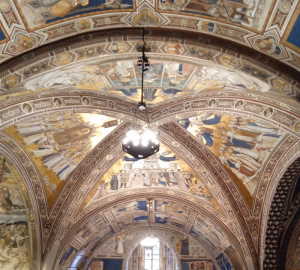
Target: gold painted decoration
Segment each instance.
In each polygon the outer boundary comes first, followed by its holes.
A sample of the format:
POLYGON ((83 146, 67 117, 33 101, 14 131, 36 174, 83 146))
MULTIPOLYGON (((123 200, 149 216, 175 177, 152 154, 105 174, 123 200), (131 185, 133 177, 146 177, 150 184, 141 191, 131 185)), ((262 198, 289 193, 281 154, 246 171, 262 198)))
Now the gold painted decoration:
POLYGON ((31 154, 34 161, 40 171, 44 176, 45 184, 48 195, 48 199, 53 200, 64 184, 64 182, 85 156, 96 145, 120 123, 120 121, 110 117, 97 114, 83 113, 75 113, 66 111, 53 113, 31 118, 26 121, 17 124, 6 129, 5 132, 13 137, 23 144, 24 148, 31 154))
MULTIPOLYGON (((271 88, 268 84, 256 78, 220 65, 204 64, 199 65, 187 63, 179 59, 178 61, 169 61, 153 59, 151 57, 149 70, 145 72, 144 83, 144 99, 149 104, 155 104, 176 97, 200 93, 205 90, 225 90, 227 89, 241 91, 253 90, 254 91, 267 92, 271 88)), ((62 89, 68 87, 98 91, 101 93, 115 96, 132 101, 138 101, 140 97, 141 71, 136 63, 136 59, 131 59, 122 61, 112 61, 108 63, 94 62, 87 64, 75 64, 58 70, 47 72, 29 79, 23 83, 25 89, 32 91, 40 91, 50 89, 62 89)), ((54 60, 57 65, 57 61, 72 61, 72 55, 66 52, 61 54, 54 60)), ((16 79, 7 77, 6 79, 11 85, 16 79)))
POLYGON ((266 1, 252 0, 183 0, 177 1, 163 0, 159 0, 159 8, 163 11, 176 12, 180 12, 186 15, 190 15, 206 17, 209 19, 219 20, 228 23, 253 28, 260 31, 263 27, 269 13, 275 1, 273 0, 266 1))
POLYGON ((175 154, 168 148, 165 145, 161 145, 160 152, 143 160, 138 160, 126 154, 112 166, 98 182, 93 189, 88 195, 85 203, 89 204, 98 200, 101 200, 102 197, 116 192, 129 191, 136 188, 165 188, 177 190, 190 193, 194 195, 198 198, 207 201, 215 208, 219 208, 218 204, 204 183, 198 178, 187 164, 181 160, 177 158, 175 154))
POLYGON ((31 242, 28 225, 29 210, 26 204, 26 191, 18 175, 15 170, 4 157, 0 156, 0 269, 5 270, 17 269, 24 270, 31 270, 32 259, 31 258, 31 242))
POLYGON ((189 132, 196 137, 199 142, 207 146, 215 155, 219 157, 224 166, 228 169, 240 179, 252 196, 258 183, 258 173, 272 152, 283 138, 285 134, 281 129, 274 126, 261 120, 232 115, 227 113, 203 113, 196 116, 180 120, 179 124, 189 132))
POLYGON ((24 20, 27 26, 31 29, 44 27, 48 24, 58 23, 67 20, 81 16, 85 16, 110 10, 113 11, 125 11, 133 8, 133 0, 119 0, 115 1, 97 0, 79 0, 75 1, 69 0, 16 0, 16 2, 20 8, 20 13, 24 20))

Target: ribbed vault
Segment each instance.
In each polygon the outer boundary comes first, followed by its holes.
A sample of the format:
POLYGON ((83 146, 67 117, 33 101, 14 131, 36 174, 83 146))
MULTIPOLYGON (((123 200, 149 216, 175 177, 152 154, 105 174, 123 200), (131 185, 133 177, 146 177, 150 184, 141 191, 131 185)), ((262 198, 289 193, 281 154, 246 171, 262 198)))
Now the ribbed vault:
MULTIPOLYGON (((268 240, 275 201, 288 167, 299 155, 300 136, 299 75, 292 60, 257 49, 254 41, 247 46, 212 35, 151 26, 146 29, 146 41, 151 67, 145 79, 147 110, 141 113, 135 106, 140 94, 140 74, 136 65, 141 45, 141 28, 108 29, 74 36, 74 32, 60 37, 54 29, 59 20, 55 19, 49 26, 54 36, 38 44, 45 44, 54 39, 58 40, 8 60, 0 65, 0 154, 12 164, 24 180, 32 210, 32 246, 38 253, 32 255, 33 269, 67 269, 78 255, 86 260, 81 269, 85 269, 102 246, 131 233, 147 231, 172 233, 181 240, 196 241, 205 252, 206 259, 222 267, 217 258, 227 258, 235 269, 261 269, 273 261, 268 240), (159 153, 142 162, 135 160, 122 152, 121 142, 127 129, 148 125, 159 132, 161 149, 159 153)), ((124 12, 131 23, 140 12, 151 21, 169 21, 174 7, 157 2, 159 9, 169 14, 156 13, 150 6, 124 12)), ((33 29, 31 35, 34 39, 45 30, 33 29)), ((229 22, 237 28, 250 30, 245 26, 229 22)), ((191 20, 194 16, 187 15, 186 6, 181 12, 191 20)), ((43 6, 52 17, 53 9, 43 6)), ((224 5, 231 11, 236 11, 236 7, 224 5)), ((72 16, 66 20, 66 26, 73 21, 72 16)), ((216 24, 228 19, 214 19, 216 24)), ((116 7, 108 7, 108 15, 116 7)), ((134 251, 127 249, 124 254, 130 254, 134 251)), ((37 22, 27 21, 29 27, 37 22)), ((255 26, 262 30, 262 22, 255 26)), ((279 47, 291 52, 280 43, 279 47)), ((184 258, 178 252, 177 259, 184 258)))

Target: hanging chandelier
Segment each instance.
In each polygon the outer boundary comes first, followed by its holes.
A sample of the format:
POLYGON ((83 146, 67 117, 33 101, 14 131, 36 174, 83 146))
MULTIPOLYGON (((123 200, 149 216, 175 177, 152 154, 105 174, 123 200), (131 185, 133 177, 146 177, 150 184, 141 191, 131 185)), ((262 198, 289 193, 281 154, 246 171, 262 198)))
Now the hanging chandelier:
MULTIPOLYGON (((144 128, 140 130, 129 130, 126 135, 122 142, 122 147, 123 151, 131 155, 137 159, 144 159, 158 152, 160 146, 159 142, 157 138, 157 133, 153 131, 148 128, 144 128)), ((142 56, 138 58, 137 64, 141 69, 141 99, 138 105, 138 110, 142 111, 146 111, 146 105, 144 101, 144 73, 148 70, 150 65, 149 60, 145 53, 145 47, 144 28, 142 34, 143 43, 142 50, 142 56)))

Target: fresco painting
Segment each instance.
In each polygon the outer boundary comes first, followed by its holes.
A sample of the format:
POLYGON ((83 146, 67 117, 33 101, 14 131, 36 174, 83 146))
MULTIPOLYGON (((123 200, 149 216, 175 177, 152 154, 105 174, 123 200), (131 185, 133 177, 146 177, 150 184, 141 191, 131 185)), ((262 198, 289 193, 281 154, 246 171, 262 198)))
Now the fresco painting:
POLYGON ((148 222, 149 218, 148 209, 148 201, 144 200, 140 200, 142 201, 137 201, 131 202, 127 204, 123 204, 122 206, 116 206, 112 208, 112 212, 113 216, 117 219, 118 224, 122 229, 134 223, 143 223, 148 222))
POLYGON ((21 13, 30 29, 42 27, 50 23, 56 23, 66 19, 71 19, 75 17, 87 15, 91 13, 97 13, 109 10, 127 10, 133 8, 133 1, 131 0, 83 0, 72 1, 66 0, 17 0, 18 5, 21 13))
POLYGON ((219 266, 221 270, 231 270, 233 268, 231 264, 228 260, 226 256, 222 253, 218 255, 216 259, 219 266))
POLYGON ((93 260, 89 266, 88 270, 103 270, 103 261, 101 260, 93 260))
POLYGON ((212 250, 217 248, 215 247, 221 247, 225 248, 230 245, 230 243, 226 236, 219 227, 214 224, 213 224, 208 221, 203 219, 197 218, 195 223, 192 228, 190 232, 192 236, 205 240, 212 250))
POLYGON ((168 11, 180 11, 186 14, 192 14, 205 16, 210 17, 224 21, 230 23, 252 27, 257 29, 261 29, 268 13, 274 1, 244 0, 183 0, 179 1, 163 0, 159 0, 159 6, 161 10, 168 11))
POLYGON ((168 148, 164 145, 161 145, 160 152, 144 160, 137 160, 127 154, 124 155, 123 158, 116 162, 99 181, 87 197, 86 203, 90 203, 99 199, 113 192, 120 192, 128 189, 153 187, 168 188, 180 190, 191 193, 201 199, 208 201, 213 207, 218 208, 218 204, 209 191, 206 186, 202 183, 201 179, 197 178, 189 166, 184 162, 176 157, 176 155, 168 148))
MULTIPOLYGON (((165 224, 175 226, 180 229, 184 229, 186 224, 188 220, 189 212, 179 203, 174 202, 165 200, 154 200, 151 207, 148 200, 138 200, 140 201, 135 201, 119 206, 113 207, 111 213, 116 220, 118 224, 122 229, 132 224, 148 223, 165 224), (153 212, 153 215, 149 216, 149 212, 153 212)), ((118 239, 115 240, 118 241, 118 239)))
POLYGON ((299 38, 300 34, 300 15, 298 15, 298 17, 289 36, 288 39, 289 42, 294 45, 300 48, 300 42, 299 38))
POLYGON ((94 253, 98 258, 111 257, 122 257, 125 251, 125 247, 129 247, 123 242, 125 242, 126 234, 127 233, 123 232, 112 237, 107 240, 102 244, 98 247, 94 253))
POLYGON ((286 31, 285 36, 284 38, 287 45, 289 47, 295 50, 295 51, 299 53, 300 51, 300 38, 299 40, 300 32, 300 3, 298 3, 298 5, 291 19, 286 31))
POLYGON ((5 41, 6 39, 5 33, 3 28, 1 24, 0 25, 0 43, 5 41))
POLYGON ((154 213, 155 223, 162 224, 167 224, 175 226, 179 228, 183 229, 188 220, 189 213, 185 206, 183 206, 179 203, 169 201, 159 200, 155 200, 154 203, 154 213))
POLYGON ((0 269, 5 270, 17 269, 24 270, 31 270, 31 244, 28 225, 28 218, 29 210, 26 205, 24 191, 25 189, 22 185, 21 180, 15 170, 4 157, 0 156, 0 269))
POLYGON ((181 262, 182 266, 182 270, 213 270, 215 269, 213 263, 208 261, 200 260, 191 260, 189 261, 185 260, 181 262))
MULTIPOLYGON (((112 229, 104 218, 101 216, 96 219, 92 225, 85 224, 79 229, 75 236, 76 241, 82 243, 88 243, 96 232, 97 232, 97 237, 100 239, 112 234, 112 229)), ((69 260, 68 261, 72 260, 72 258, 69 260)))
POLYGON ((211 113, 203 113, 196 116, 178 121, 180 125, 193 135, 211 151, 220 158, 220 161, 240 179, 251 195, 255 192, 257 184, 256 176, 271 153, 284 137, 283 130, 266 123, 262 120, 256 120, 239 116, 234 116, 229 114, 211 113))
POLYGON ((6 129, 5 132, 12 136, 17 140, 24 145, 25 149, 31 154, 34 161, 41 172, 44 172, 46 189, 49 196, 53 195, 57 191, 61 188, 67 178, 85 156, 96 145, 120 123, 119 120, 106 116, 102 115, 86 113, 60 112, 47 114, 37 117, 33 117, 25 121, 19 123, 6 129))
MULTIPOLYGON (((243 73, 232 70, 219 67, 215 65, 211 66, 196 65, 182 62, 175 62, 158 60, 150 58, 150 69, 145 72, 144 89, 144 98, 147 103, 154 104, 173 98, 189 94, 194 94, 206 90, 217 90, 226 89, 243 91, 250 90, 265 92, 269 90, 269 86, 265 83, 243 73)), ((23 84, 24 88, 31 91, 39 91, 46 90, 50 88, 61 89, 69 87, 99 91, 108 94, 120 97, 129 101, 138 101, 140 98, 141 72, 135 60, 129 60, 110 62, 105 64, 96 62, 88 64, 71 65, 56 71, 51 71, 27 80, 23 84)))

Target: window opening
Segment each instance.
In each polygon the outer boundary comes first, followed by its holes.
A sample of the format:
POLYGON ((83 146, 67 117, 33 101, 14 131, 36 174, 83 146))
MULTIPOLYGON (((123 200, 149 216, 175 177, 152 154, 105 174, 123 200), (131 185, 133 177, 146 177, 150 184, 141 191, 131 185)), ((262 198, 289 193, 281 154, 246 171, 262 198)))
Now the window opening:
POLYGON ((159 270, 160 268, 160 242, 158 238, 150 237, 146 237, 145 239, 141 241, 141 244, 144 248, 144 269, 147 270, 159 270))

